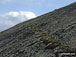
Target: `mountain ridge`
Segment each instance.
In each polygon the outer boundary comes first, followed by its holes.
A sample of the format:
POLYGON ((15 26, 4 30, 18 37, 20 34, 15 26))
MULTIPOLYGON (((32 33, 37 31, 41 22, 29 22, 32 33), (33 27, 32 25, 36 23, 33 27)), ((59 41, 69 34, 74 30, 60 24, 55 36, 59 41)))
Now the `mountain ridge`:
POLYGON ((71 4, 68 6, 55 10, 46 14, 42 15, 38 17, 27 21, 19 24, 9 29, 2 32, 0 32, 0 56, 3 57, 45 57, 52 56, 55 54, 53 53, 60 52, 69 52, 76 51, 76 44, 73 42, 76 42, 76 38, 75 40, 76 36, 75 37, 76 33, 76 16, 75 18, 76 14, 76 2, 72 4, 71 4))

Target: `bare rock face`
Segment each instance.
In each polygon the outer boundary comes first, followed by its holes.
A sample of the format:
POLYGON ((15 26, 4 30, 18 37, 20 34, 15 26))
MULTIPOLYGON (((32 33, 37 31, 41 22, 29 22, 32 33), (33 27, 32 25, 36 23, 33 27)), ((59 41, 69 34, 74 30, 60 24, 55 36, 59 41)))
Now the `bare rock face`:
POLYGON ((22 23, 18 24, 15 26, 9 29, 2 32, 0 32, 0 57, 55 57, 55 53, 58 52, 65 52, 76 51, 76 3, 74 3, 70 5, 59 9, 53 11, 38 17, 22 23))

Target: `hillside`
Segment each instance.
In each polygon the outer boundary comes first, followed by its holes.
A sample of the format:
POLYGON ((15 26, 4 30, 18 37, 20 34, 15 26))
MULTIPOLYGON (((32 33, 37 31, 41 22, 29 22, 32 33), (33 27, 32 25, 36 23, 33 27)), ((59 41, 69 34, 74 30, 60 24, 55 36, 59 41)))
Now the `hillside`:
POLYGON ((26 21, 22 23, 18 24, 15 26, 9 29, 2 32, 0 32, 0 57, 48 57, 52 56, 57 52, 72 52, 76 51, 76 2, 67 6, 53 11, 46 14, 40 16, 36 18, 26 21))

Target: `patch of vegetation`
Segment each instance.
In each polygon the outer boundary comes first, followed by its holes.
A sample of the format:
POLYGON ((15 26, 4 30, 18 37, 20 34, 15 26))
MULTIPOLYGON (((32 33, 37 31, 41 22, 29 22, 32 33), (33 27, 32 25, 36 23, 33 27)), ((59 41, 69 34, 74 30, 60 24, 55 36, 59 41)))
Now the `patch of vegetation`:
POLYGON ((74 49, 68 46, 61 46, 61 48, 63 51, 64 52, 73 52, 74 50, 74 49))
POLYGON ((47 38, 43 38, 39 39, 44 42, 43 43, 46 45, 46 49, 53 49, 60 45, 60 44, 59 40, 57 40, 53 38, 48 37, 47 38))

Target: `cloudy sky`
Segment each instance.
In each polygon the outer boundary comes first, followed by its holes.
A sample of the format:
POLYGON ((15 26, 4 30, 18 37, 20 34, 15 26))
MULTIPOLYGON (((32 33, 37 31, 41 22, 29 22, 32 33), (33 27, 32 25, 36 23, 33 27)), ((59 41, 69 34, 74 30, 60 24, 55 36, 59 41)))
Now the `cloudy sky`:
POLYGON ((2 31, 11 27, 21 22, 28 20, 32 18, 34 18, 41 15, 54 10, 67 5, 72 3, 76 1, 76 0, 0 0, 0 31, 2 31))

